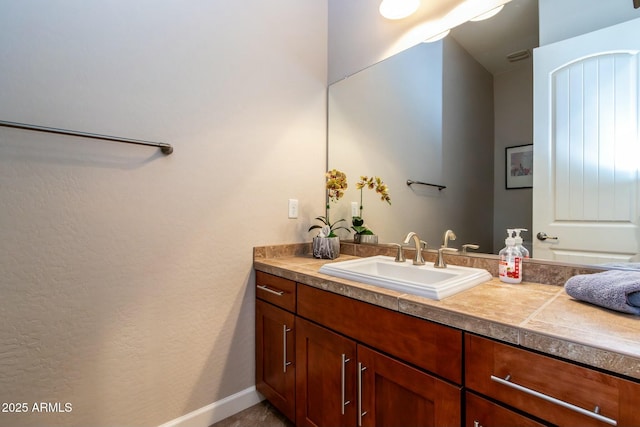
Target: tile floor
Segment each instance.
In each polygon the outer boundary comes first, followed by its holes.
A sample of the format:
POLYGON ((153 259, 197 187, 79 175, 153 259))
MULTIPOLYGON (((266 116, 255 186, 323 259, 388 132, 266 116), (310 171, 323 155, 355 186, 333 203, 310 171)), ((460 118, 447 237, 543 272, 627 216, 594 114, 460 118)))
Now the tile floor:
POLYGON ((295 426, 287 419, 276 409, 266 401, 264 401, 214 424, 210 427, 291 427, 295 426))

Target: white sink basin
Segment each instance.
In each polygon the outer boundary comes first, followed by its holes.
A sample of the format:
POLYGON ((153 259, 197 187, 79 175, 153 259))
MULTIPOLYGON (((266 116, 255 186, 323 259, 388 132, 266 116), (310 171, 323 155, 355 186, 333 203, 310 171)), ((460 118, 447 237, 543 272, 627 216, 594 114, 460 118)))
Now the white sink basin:
POLYGON ((375 256, 359 259, 325 264, 320 268, 320 272, 329 275, 356 281, 402 292, 422 296, 436 300, 442 299, 490 280, 493 276, 487 271, 482 269, 450 265, 443 269, 435 268, 431 262, 421 266, 413 265, 411 259, 404 262, 395 262, 393 257, 383 256, 375 256))

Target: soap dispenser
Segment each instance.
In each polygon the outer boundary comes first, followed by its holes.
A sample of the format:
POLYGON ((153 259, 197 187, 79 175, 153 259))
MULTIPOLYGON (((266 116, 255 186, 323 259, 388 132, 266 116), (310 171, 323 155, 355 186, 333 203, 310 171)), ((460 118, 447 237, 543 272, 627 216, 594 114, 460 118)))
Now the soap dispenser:
POLYGON ((521 228, 516 228, 515 230, 514 228, 515 235, 514 240, 515 238, 515 245, 517 249, 521 252, 523 258, 526 259, 530 257, 530 254, 528 249, 524 246, 523 245, 523 240, 520 234, 523 231, 528 231, 527 229, 521 228))
POLYGON ((515 246, 516 242, 513 236, 513 229, 507 229, 508 236, 505 240, 506 247, 499 252, 499 278, 502 282, 516 284, 522 282, 522 254, 515 246))

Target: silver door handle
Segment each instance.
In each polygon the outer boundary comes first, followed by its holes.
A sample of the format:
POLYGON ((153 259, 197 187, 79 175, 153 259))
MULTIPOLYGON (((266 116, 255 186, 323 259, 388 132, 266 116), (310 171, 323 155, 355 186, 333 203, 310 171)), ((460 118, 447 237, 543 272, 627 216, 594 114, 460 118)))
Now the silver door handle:
POLYGON ((283 325, 283 373, 287 373, 287 366, 291 365, 293 363, 288 361, 287 360, 287 333, 291 331, 292 330, 285 325, 287 324, 283 325))
POLYGON ((362 374, 367 368, 360 362, 358 362, 358 426, 361 427, 362 425, 362 417, 367 414, 367 411, 362 412, 362 374))
POLYGON ((587 416, 611 425, 616 427, 617 421, 599 414, 599 408, 597 405, 594 410, 590 411, 572 404, 545 394, 541 393, 518 384, 511 381, 511 377, 509 374, 505 379, 491 375, 491 380, 512 388, 515 389, 557 405, 587 416))
POLYGON ((345 390, 345 379, 346 363, 350 361, 350 359, 346 357, 346 354, 342 354, 341 380, 341 414, 345 416, 345 406, 352 402, 346 401, 345 398, 346 391, 345 390))
POLYGON ((539 240, 543 241, 548 240, 558 240, 558 237, 549 236, 544 232, 538 232, 536 236, 539 240))

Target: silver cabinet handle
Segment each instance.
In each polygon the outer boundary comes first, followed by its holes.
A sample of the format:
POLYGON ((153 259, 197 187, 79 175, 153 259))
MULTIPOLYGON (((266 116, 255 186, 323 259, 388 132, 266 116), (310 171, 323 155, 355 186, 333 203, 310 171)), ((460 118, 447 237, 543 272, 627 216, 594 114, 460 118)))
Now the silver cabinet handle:
POLYGON ((346 356, 343 352, 342 356, 341 375, 341 414, 344 415, 345 413, 345 406, 351 403, 350 401, 346 401, 345 398, 345 379, 346 363, 350 361, 350 359, 346 357, 346 356))
POLYGON ((284 291, 280 291, 274 290, 266 286, 262 285, 257 285, 257 289, 258 288, 267 292, 274 294, 278 296, 282 296, 284 293, 284 291))
POLYGON ((358 426, 361 427, 362 425, 362 417, 367 414, 367 411, 362 412, 362 374, 368 367, 363 366, 361 362, 358 362, 358 398, 357 396, 358 402, 358 426))
POLYGON ((283 373, 287 373, 287 366, 291 365, 292 362, 287 361, 287 333, 291 331, 292 330, 285 325, 283 325, 283 373))
POLYGON ((515 389, 557 405, 606 423, 615 426, 617 425, 617 421, 613 419, 603 416, 598 413, 599 409, 598 405, 594 411, 590 411, 569 403, 536 391, 510 381, 510 374, 504 379, 491 375, 491 380, 515 389))
POLYGON ((474 427, 484 427, 478 422, 480 421, 474 420, 474 427))
POLYGON ((543 241, 548 240, 558 240, 558 237, 555 237, 549 236, 544 232, 538 232, 536 236, 539 240, 543 241))

